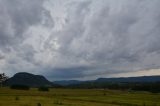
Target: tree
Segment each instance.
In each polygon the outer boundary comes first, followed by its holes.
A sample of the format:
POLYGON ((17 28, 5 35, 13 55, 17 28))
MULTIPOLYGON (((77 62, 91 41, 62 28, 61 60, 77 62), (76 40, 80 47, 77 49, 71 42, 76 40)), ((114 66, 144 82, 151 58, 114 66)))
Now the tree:
POLYGON ((0 84, 2 88, 3 82, 4 82, 9 78, 4 74, 6 73, 0 73, 0 84))

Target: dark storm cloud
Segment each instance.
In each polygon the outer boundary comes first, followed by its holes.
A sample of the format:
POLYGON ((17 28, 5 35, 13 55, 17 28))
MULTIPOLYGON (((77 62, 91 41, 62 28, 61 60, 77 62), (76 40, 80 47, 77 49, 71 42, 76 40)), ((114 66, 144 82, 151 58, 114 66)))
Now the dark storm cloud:
POLYGON ((3 63, 0 67, 8 71, 15 69, 17 72, 22 70, 37 73, 43 73, 51 79, 63 79, 90 78, 102 76, 106 77, 115 74, 131 72, 136 72, 140 70, 159 69, 160 67, 160 12, 159 8, 160 2, 159 0, 118 0, 120 1, 114 0, 71 0, 67 1, 63 0, 46 0, 48 1, 35 0, 31 2, 28 0, 15 0, 11 1, 7 0, 0 0, 0 22, 0 48, 3 59, 3 63))
MULTIPOLYGON (((50 15, 50 12, 45 9, 43 5, 45 1, 41 0, 36 0, 32 1, 28 0, 0 0, 0 51, 1 51, 3 55, 0 55, 1 59, 4 59, 5 56, 5 62, 4 60, 1 67, 1 71, 8 73, 14 73, 20 71, 27 70, 27 67, 26 68, 27 63, 25 62, 32 63, 34 62, 34 56, 35 52, 34 48, 30 44, 30 41, 29 44, 25 44, 24 41, 30 37, 32 37, 32 35, 26 34, 29 29, 34 26, 38 26, 39 25, 47 27, 47 28, 52 27, 54 23, 50 15), (18 67, 21 67, 22 65, 22 70, 18 69, 18 67)), ((28 67, 32 67, 32 65, 28 66, 28 67)))
POLYGON ((0 60, 1 60, 5 58, 4 56, 0 54, 0 60))
POLYGON ((55 69, 50 71, 53 71, 51 73, 53 74, 49 75, 46 75, 52 79, 57 79, 61 78, 65 79, 76 78, 82 78, 84 76, 83 71, 86 71, 92 68, 88 67, 83 67, 85 66, 81 67, 77 67, 65 68, 53 68, 55 69))
POLYGON ((94 75, 98 75, 98 73, 106 73, 106 75, 120 73, 140 70, 144 70, 149 68, 151 69, 155 67, 153 66, 160 67, 160 61, 156 59, 160 57, 159 53, 160 47, 159 43, 160 35, 159 37, 160 32, 159 19, 160 14, 159 7, 160 2, 157 0, 150 1, 148 0, 137 0, 133 1, 123 0, 117 2, 109 0, 105 1, 105 0, 100 1, 82 2, 77 2, 77 4, 68 8, 68 15, 66 24, 64 28, 58 33, 52 35, 53 39, 57 34, 58 41, 60 45, 59 53, 61 54, 62 58, 71 60, 70 63, 75 63, 75 59, 77 64, 81 64, 81 61, 86 62, 86 64, 89 64, 94 67, 94 65, 103 65, 103 67, 95 68, 95 71, 91 70, 89 74, 85 74, 89 71, 82 71, 84 76, 94 75))
POLYGON ((32 1, 24 0, 0 0, 0 16, 1 14, 0 21, 0 44, 1 48, 4 47, 8 46, 6 45, 12 46, 15 44, 20 43, 24 42, 22 41, 28 36, 24 36, 25 31, 31 26, 36 24, 40 24, 42 20, 43 15, 46 11, 43 7, 43 0, 35 0, 31 2, 32 1))

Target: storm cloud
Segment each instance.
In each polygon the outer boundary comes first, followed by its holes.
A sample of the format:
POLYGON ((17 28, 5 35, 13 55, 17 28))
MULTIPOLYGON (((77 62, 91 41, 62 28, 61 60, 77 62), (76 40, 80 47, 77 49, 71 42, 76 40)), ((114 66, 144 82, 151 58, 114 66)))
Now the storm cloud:
POLYGON ((15 73, 24 71, 36 74, 43 74, 51 80, 70 79, 94 79, 100 77, 113 77, 132 75, 130 74, 137 75, 139 73, 144 76, 146 72, 150 72, 149 75, 154 74, 160 74, 159 70, 160 68, 160 12, 159 8, 160 2, 159 0, 117 0, 60 0, 33 0, 35 1, 27 0, 0 0, 0 71, 12 75, 15 73))

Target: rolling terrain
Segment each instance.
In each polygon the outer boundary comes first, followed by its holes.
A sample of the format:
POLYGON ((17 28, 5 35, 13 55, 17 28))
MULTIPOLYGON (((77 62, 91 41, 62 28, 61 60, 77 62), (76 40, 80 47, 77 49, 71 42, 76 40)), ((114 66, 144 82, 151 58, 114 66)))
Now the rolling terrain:
POLYGON ((61 81, 57 83, 55 82, 53 83, 49 81, 44 77, 41 75, 35 75, 28 73, 17 73, 12 77, 8 79, 6 83, 7 87, 1 87, 0 90, 0 106, 160 106, 160 95, 159 90, 160 92, 159 76, 138 77, 124 78, 100 78, 96 80, 88 81, 78 81, 74 80, 66 81, 61 81), (26 85, 32 88, 28 89, 30 90, 21 90, 8 88, 13 85, 26 85), (39 91, 39 87, 42 87, 40 86, 45 86, 49 87, 49 91, 39 91), (62 86, 60 86, 56 84, 60 84, 62 86), (59 87, 60 88, 55 88, 55 87, 59 87))
POLYGON ((160 106, 160 94, 156 93, 157 94, 146 92, 142 92, 126 91, 112 90, 92 89, 50 89, 50 91, 46 92, 38 91, 37 88, 33 88, 28 91, 20 90, 14 90, 7 88, 0 88, 0 106, 47 106, 160 106))
POLYGON ((69 80, 55 81, 52 83, 58 84, 63 86, 70 85, 80 84, 88 82, 94 82, 99 83, 108 82, 119 83, 128 82, 132 83, 139 82, 144 83, 149 82, 147 83, 156 82, 160 82, 160 76, 140 76, 136 77, 127 77, 113 78, 99 78, 95 80, 82 81, 76 80, 69 80))

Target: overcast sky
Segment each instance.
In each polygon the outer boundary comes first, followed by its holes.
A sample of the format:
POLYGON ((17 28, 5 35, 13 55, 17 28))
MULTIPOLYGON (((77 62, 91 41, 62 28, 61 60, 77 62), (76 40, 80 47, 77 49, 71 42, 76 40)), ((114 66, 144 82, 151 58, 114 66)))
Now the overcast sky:
POLYGON ((75 79, 84 80, 95 79, 101 77, 114 77, 150 75, 160 75, 160 4, 160 0, 0 0, 0 72, 3 72, 10 76, 18 72, 27 72, 35 74, 40 74, 45 76, 50 80, 75 79))

